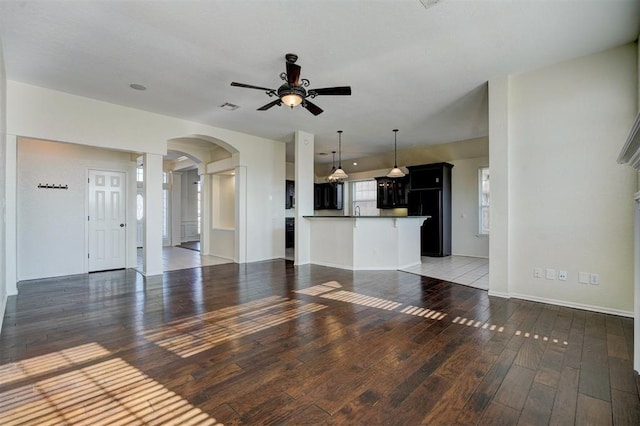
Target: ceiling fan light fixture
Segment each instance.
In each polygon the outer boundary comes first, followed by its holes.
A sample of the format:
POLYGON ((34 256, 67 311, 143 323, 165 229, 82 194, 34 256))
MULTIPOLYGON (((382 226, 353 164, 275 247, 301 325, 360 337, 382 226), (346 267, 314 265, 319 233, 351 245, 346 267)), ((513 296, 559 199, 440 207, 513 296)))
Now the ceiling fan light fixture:
POLYGON ((284 104, 292 108, 301 104, 303 99, 299 94, 295 93, 290 93, 284 95, 280 98, 283 103, 284 104))
POLYGON ((397 135, 398 129, 393 129, 394 135, 394 166, 391 171, 387 174, 387 177, 392 178, 398 178, 403 177, 406 175, 405 174, 402 170, 398 168, 397 163, 397 135))
POLYGON ((283 104, 291 108, 292 108, 301 104, 306 96, 306 92, 304 88, 299 86, 292 85, 288 83, 284 83, 277 91, 278 96, 283 104))

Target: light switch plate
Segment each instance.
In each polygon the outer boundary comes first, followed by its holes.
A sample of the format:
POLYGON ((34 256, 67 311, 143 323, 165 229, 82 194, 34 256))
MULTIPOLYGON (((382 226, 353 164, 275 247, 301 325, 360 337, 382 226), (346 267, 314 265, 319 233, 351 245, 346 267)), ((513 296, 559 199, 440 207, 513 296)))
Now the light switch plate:
POLYGON ((555 269, 549 268, 547 268, 546 271, 546 279, 549 280, 555 280, 555 277, 556 273, 555 269))
POLYGON ((588 272, 579 272, 579 282, 583 284, 588 284, 590 280, 590 276, 588 272))

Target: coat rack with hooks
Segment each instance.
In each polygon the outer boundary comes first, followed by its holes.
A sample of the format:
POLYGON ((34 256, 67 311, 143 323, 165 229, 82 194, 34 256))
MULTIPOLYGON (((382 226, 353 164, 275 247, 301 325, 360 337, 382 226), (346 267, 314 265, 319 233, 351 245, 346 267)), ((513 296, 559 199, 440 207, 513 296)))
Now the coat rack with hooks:
POLYGON ((53 184, 47 184, 49 183, 43 184, 39 183, 37 186, 37 188, 44 189, 62 189, 66 190, 68 189, 68 185, 64 185, 60 184, 59 185, 53 184))

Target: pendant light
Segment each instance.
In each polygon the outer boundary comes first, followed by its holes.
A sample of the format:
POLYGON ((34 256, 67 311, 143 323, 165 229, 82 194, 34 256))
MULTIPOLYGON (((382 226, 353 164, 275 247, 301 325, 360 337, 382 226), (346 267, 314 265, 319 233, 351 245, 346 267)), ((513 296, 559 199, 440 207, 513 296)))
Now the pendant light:
POLYGON ((338 153, 339 155, 339 159, 338 168, 332 175, 334 182, 341 182, 347 179, 348 175, 344 172, 341 166, 341 136, 343 132, 342 130, 338 130, 339 140, 339 149, 338 153))
POLYGON ((325 180, 330 183, 334 183, 335 181, 333 175, 334 174, 336 170, 335 163, 335 156, 336 150, 332 151, 332 168, 329 173, 325 180))
POLYGON ((387 177, 392 178, 396 178, 403 177, 406 175, 398 168, 397 163, 397 135, 398 129, 393 129, 394 135, 394 166, 392 170, 387 174, 387 177))

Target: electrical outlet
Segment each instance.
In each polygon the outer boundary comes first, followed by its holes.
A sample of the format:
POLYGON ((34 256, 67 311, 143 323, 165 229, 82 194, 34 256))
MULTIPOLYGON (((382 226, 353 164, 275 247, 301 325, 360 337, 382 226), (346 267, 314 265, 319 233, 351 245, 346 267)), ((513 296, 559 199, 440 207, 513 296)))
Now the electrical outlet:
POLYGON ((549 280, 555 280, 555 277, 556 273, 555 269, 547 268, 546 271, 546 279, 549 280))
POLYGON ((579 272, 579 283, 586 284, 588 284, 590 281, 590 276, 588 272, 579 272))
POLYGON ((568 272, 565 270, 560 270, 558 273, 558 279, 562 281, 566 281, 568 277, 568 272))
POLYGON ((590 279, 589 283, 593 285, 599 285, 599 274, 595 273, 591 273, 590 275, 590 279))
POLYGON ((534 268, 533 274, 534 278, 542 278, 542 269, 540 268, 534 268))

